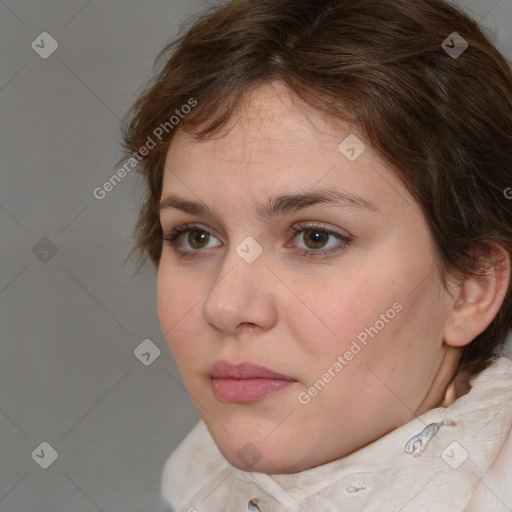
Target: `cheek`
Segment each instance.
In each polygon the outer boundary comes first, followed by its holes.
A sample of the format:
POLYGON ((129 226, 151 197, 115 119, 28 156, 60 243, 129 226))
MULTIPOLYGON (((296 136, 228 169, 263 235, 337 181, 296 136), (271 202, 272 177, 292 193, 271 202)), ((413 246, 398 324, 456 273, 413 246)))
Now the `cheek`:
POLYGON ((157 296, 158 314, 162 331, 169 345, 173 351, 183 342, 194 338, 194 326, 201 325, 197 318, 201 311, 201 303, 200 299, 203 294, 199 283, 195 280, 190 278, 187 273, 177 271, 161 263, 158 271, 157 284, 157 296))
POLYGON ((392 308, 394 302, 393 291, 390 286, 382 285, 379 289, 387 291, 380 294, 365 281, 351 281, 347 279, 334 279, 332 283, 325 283, 313 293, 302 293, 309 298, 304 301, 309 308, 290 308, 289 315, 294 319, 289 321, 289 325, 295 325, 297 335, 302 339, 307 352, 315 356, 315 360, 321 360, 325 366, 325 360, 336 360, 337 355, 342 355, 351 348, 353 341, 357 341, 361 347, 365 347, 364 340, 372 339, 366 330, 377 322, 382 331, 388 330, 394 320, 389 320, 389 324, 381 327, 380 314, 390 310, 389 317, 400 316, 392 308))

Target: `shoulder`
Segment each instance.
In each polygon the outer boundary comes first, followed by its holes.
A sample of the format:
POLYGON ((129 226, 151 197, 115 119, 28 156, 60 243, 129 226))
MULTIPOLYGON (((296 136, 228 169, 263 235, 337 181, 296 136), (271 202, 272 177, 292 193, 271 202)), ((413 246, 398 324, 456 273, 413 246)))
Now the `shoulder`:
POLYGON ((176 510, 193 495, 209 476, 211 477, 221 470, 226 463, 215 444, 204 423, 201 419, 193 428, 168 459, 164 466, 161 482, 161 497, 176 510))
MULTIPOLYGON (((493 462, 486 474, 480 477, 474 493, 470 502, 464 512, 478 512, 484 510, 491 510, 494 512, 509 512, 512 508, 512 488, 510 484, 512 481, 512 425, 510 421, 503 423, 504 419, 510 417, 504 412, 508 409, 512 408, 512 399, 504 400, 503 407, 497 415, 489 420, 498 423, 502 423, 501 427, 508 432, 504 437, 504 441, 493 462)), ((509 386, 512 386, 512 361, 504 357, 499 359, 493 367, 497 374, 501 374, 503 378, 502 384, 509 380, 509 386)))
POLYGON ((491 510, 494 512, 509 512, 512 508, 512 491, 510 483, 512 480, 512 430, 510 430, 505 443, 487 474, 480 478, 472 498, 464 512, 480 512, 484 510, 491 510))

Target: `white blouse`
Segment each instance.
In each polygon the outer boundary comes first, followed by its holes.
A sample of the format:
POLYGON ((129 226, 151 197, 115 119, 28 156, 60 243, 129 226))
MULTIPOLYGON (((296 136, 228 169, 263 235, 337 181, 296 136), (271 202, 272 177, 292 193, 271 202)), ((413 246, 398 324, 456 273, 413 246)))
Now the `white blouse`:
POLYGON ((512 512, 512 361, 503 355, 473 380, 470 392, 456 400, 451 406, 433 409, 344 458, 294 474, 270 474, 242 471, 230 465, 222 456, 202 420, 197 424, 166 462, 163 473, 161 491, 162 499, 171 505, 174 512, 318 512, 322 511, 367 512, 512 512))

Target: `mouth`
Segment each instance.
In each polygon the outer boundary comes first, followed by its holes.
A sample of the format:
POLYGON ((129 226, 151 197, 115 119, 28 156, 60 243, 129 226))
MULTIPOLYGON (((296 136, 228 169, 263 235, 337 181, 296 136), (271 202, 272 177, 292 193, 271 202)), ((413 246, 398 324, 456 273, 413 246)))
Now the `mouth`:
POLYGON ((288 387, 297 381, 291 377, 280 373, 275 372, 265 367, 246 362, 239 364, 233 364, 226 361, 216 361, 211 367, 209 372, 211 379, 212 389, 217 399, 223 402, 236 403, 248 403, 258 401, 278 391, 288 387))

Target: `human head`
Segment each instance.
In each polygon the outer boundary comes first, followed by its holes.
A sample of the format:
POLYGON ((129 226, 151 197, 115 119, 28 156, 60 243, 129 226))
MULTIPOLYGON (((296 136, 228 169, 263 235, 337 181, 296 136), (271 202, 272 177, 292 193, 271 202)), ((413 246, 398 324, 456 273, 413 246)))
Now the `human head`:
MULTIPOLYGON (((137 231, 139 249, 158 265, 162 254, 162 235, 158 207, 161 199, 165 159, 177 133, 194 134, 202 141, 225 135, 243 110, 239 108, 251 94, 272 83, 281 83, 307 106, 333 122, 347 122, 392 172, 423 215, 429 230, 442 283, 484 273, 512 250, 512 211, 503 191, 511 181, 512 123, 512 77, 507 63, 474 22, 448 4, 436 0, 406 1, 362 1, 346 3, 338 1, 236 1, 213 9, 159 55, 165 65, 137 101, 125 131, 126 149, 136 153, 150 138, 159 140, 144 161, 141 170, 146 180, 148 194, 142 208, 137 231), (465 53, 454 59, 440 44, 455 31, 469 43, 465 53), (499 245, 505 253, 493 251, 499 245), (187 114, 183 109, 186 104, 191 107, 187 114)), ((503 305, 484 329, 469 343, 461 343, 456 375, 475 375, 488 365, 504 341, 512 315, 510 286, 503 291, 503 305)))

